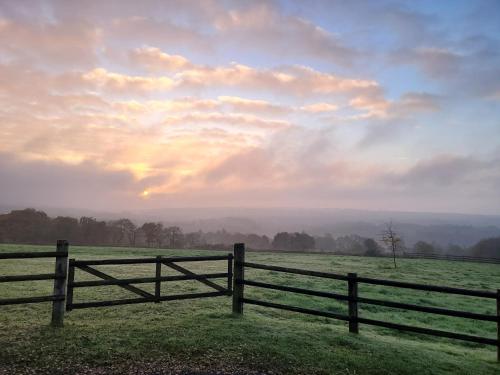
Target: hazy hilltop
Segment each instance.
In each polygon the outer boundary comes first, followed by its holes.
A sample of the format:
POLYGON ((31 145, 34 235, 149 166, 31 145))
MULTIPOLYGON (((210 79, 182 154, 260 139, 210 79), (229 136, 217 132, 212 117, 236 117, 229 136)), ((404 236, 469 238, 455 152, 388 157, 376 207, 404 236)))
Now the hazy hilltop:
MULTIPOLYGON (((163 222, 167 225, 178 225, 184 232, 199 231, 215 231, 224 229, 229 232, 265 234, 271 236, 280 231, 297 232, 305 231, 312 235, 323 235, 330 232, 334 237, 355 234, 365 237, 378 237, 386 222, 392 220, 398 232, 404 238, 406 245, 412 245, 417 241, 422 240, 444 246, 455 244, 462 246, 470 246, 484 238, 500 236, 500 215, 475 215, 471 214, 371 211, 340 209, 262 208, 172 208, 115 212, 102 212, 89 210, 43 207, 37 207, 51 215, 92 216, 102 220, 108 220, 126 217, 138 223, 149 221, 163 222)), ((5 213, 17 207, 1 206, 0 212, 5 213)))

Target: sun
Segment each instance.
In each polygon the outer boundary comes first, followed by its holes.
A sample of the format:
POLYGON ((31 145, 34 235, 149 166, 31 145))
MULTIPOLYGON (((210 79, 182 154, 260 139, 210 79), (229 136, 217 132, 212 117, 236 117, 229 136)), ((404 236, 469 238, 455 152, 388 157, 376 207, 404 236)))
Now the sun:
POLYGON ((144 198, 147 198, 150 194, 148 190, 144 190, 140 195, 144 198))

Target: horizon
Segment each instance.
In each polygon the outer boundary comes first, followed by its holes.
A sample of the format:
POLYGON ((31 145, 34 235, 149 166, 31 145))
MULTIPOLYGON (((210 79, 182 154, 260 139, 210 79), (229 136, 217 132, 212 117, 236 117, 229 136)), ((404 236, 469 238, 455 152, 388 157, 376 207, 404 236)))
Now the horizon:
POLYGON ((500 3, 493 1, 389 1, 372 2, 290 1, 220 2, 207 0, 198 2, 70 2, 0 2, 0 206, 100 211, 113 213, 152 210, 266 210, 351 210, 415 214, 499 216, 500 204, 500 3))
POLYGON ((177 206, 153 207, 131 209, 123 208, 118 208, 115 210, 102 210, 83 207, 75 207, 32 205, 28 204, 24 206, 5 204, 0 201, 0 213, 6 213, 13 210, 36 209, 34 210, 51 212, 58 211, 65 211, 72 212, 79 216, 78 212, 91 212, 104 215, 108 214, 115 215, 131 213, 136 214, 142 212, 153 212, 173 210, 184 211, 233 210, 264 211, 286 211, 291 210, 299 212, 301 211, 305 212, 336 211, 354 212, 376 214, 396 214, 450 216, 488 217, 495 218, 500 217, 500 213, 496 214, 492 214, 488 213, 484 214, 471 212, 451 211, 446 212, 442 211, 423 211, 413 210, 415 211, 374 209, 352 208, 325 207, 277 206, 268 206, 264 207, 252 206, 177 206))

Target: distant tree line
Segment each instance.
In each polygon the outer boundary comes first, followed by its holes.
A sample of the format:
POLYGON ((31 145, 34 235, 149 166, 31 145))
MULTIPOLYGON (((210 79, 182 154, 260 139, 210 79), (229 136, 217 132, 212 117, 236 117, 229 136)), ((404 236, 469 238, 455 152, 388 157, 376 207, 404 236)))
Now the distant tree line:
POLYGON ((184 233, 179 226, 167 226, 158 222, 146 222, 139 226, 127 218, 108 221, 98 220, 92 217, 84 216, 79 219, 67 216, 50 217, 44 212, 29 208, 22 210, 14 210, 7 214, 0 215, 0 242, 12 243, 51 244, 58 239, 67 239, 71 244, 80 245, 125 246, 139 246, 163 248, 218 248, 230 245, 236 242, 245 242, 249 248, 258 249, 270 249, 270 238, 254 234, 229 233, 224 230, 213 232, 205 232, 201 231, 184 233))
MULTIPOLYGON (((14 210, 7 214, 0 215, 0 242, 8 243, 52 244, 58 239, 67 239, 71 244, 80 245, 122 246, 168 248, 199 248, 212 249, 230 248, 234 243, 243 242, 251 249, 262 250, 306 251, 325 252, 349 255, 379 256, 393 252, 382 239, 367 238, 356 235, 342 236, 335 238, 329 233, 319 236, 313 236, 303 232, 279 232, 272 239, 265 235, 234 233, 228 232, 224 229, 210 232, 197 231, 184 233, 179 226, 168 226, 158 222, 146 222, 139 226, 128 218, 106 221, 98 220, 92 217, 84 216, 79 219, 67 216, 50 217, 44 212, 29 208, 21 210, 14 210)), ((481 240, 471 248, 464 248, 457 245, 450 245, 446 248, 424 241, 419 241, 411 248, 406 247, 401 238, 396 250, 400 256, 403 251, 425 254, 439 254, 462 255, 493 258, 500 258, 500 237, 481 240)))

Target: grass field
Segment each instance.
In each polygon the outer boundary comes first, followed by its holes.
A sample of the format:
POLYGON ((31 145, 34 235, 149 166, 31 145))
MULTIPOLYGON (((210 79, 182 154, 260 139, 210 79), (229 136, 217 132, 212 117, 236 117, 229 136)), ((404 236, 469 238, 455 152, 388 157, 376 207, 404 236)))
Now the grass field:
MULTIPOLYGON (((169 361, 186 364, 190 368, 212 368, 222 370, 230 368, 252 369, 290 374, 499 374, 500 370, 494 347, 361 325, 359 335, 348 334, 347 324, 339 321, 247 305, 243 318, 231 315, 231 301, 229 297, 215 298, 76 310, 66 314, 65 327, 61 329, 50 329, 50 303, 0 307, 0 374, 29 372, 70 373, 76 369, 103 368, 122 363, 169 361)), ((353 271, 362 276, 493 291, 500 287, 500 265, 415 259, 400 260, 398 269, 392 268, 392 259, 305 254, 247 253, 247 261, 345 274, 353 271)), ((495 300, 378 286, 360 285, 359 296, 492 314, 496 313, 495 300)), ((362 304, 359 316, 496 338, 496 327, 494 322, 482 322, 362 304)), ((346 303, 314 297, 247 287, 244 292, 248 297, 328 311, 346 313, 346 303)), ((348 290, 345 282, 248 269, 245 278, 344 294, 348 290)), ((220 254, 220 252, 92 247, 70 247, 71 258, 82 259, 132 257, 136 256, 220 254)), ((50 259, 0 261, 0 275, 7 275, 52 272, 54 260, 50 259)), ((52 293, 52 282, 0 283, 0 299, 52 293)), ((116 286, 75 289, 74 302, 126 298, 135 296, 116 286)), ((154 277, 154 264, 127 266, 101 266, 97 268, 118 277, 154 277)), ((163 294, 210 290, 196 281, 162 283, 163 294)), ((227 262, 185 263, 186 267, 201 273, 224 272, 227 262)), ((0 244, 0 251, 29 251, 53 249, 52 247, 0 244)), ((77 271, 76 280, 89 280, 93 277, 77 271)), ((164 266, 163 275, 177 274, 164 266)), ((153 285, 142 284, 145 289, 153 291, 153 285)))

